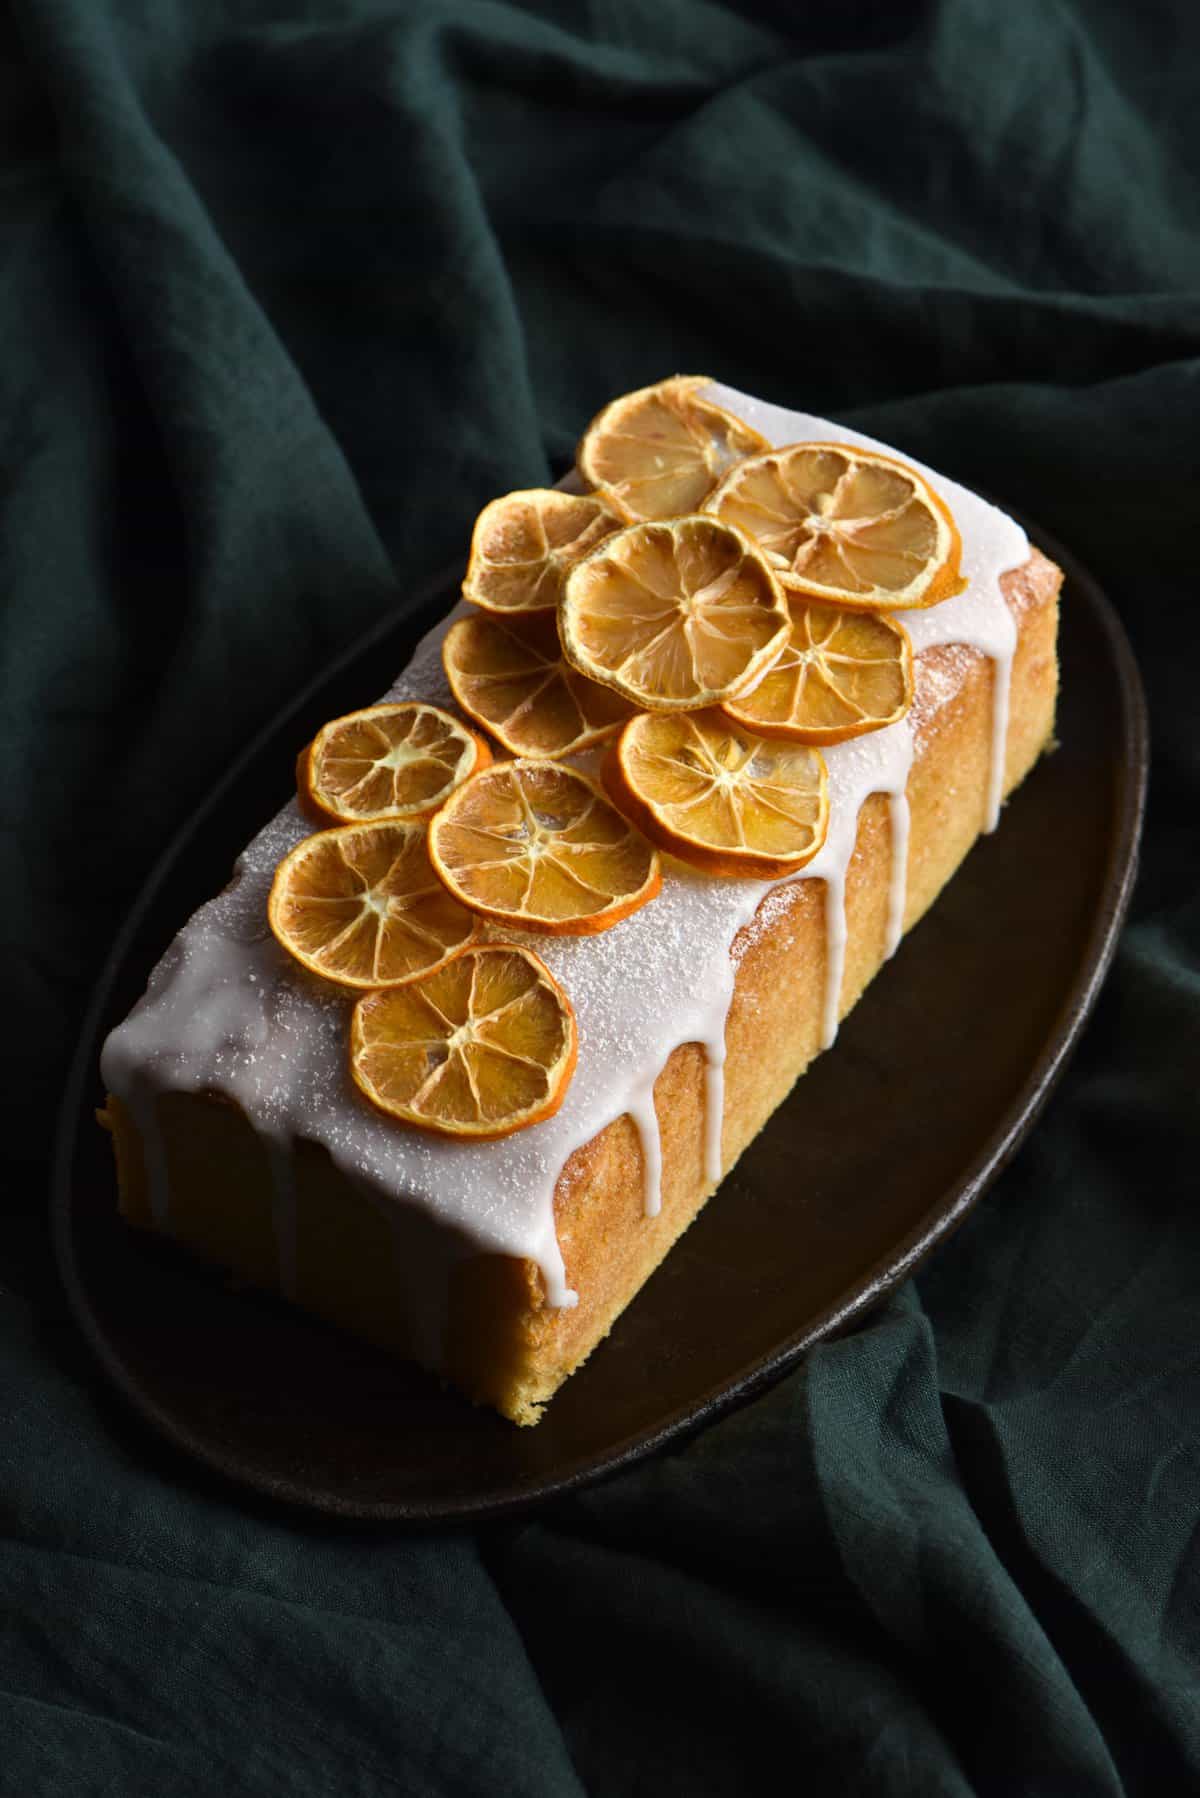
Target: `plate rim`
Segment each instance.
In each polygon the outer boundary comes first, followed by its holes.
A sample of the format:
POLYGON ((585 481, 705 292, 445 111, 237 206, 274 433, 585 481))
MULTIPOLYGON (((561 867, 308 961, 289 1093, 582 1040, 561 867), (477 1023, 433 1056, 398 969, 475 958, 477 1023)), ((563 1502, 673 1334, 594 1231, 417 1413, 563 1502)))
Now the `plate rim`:
POLYGON ((1074 553, 1021 512, 1006 507, 1082 596, 1100 630, 1117 687, 1125 750, 1118 771, 1103 880, 1097 893, 1083 954, 1038 1056, 998 1124, 952 1184, 953 1197, 931 1222, 926 1216, 834 1304, 806 1320, 803 1327, 705 1395, 603 1452, 577 1458, 556 1475, 542 1474, 461 1499, 359 1500, 313 1489, 230 1456, 191 1431, 139 1384, 96 1315, 76 1253, 72 1177, 81 1117, 86 1109, 107 1008, 131 944, 180 854, 271 741, 342 673, 411 618, 414 648, 425 611, 459 579, 457 562, 422 584, 400 619, 393 610, 367 629, 307 683, 255 733, 153 862, 121 925, 90 993, 57 1114, 50 1192, 53 1251, 73 1321, 124 1405, 175 1449, 238 1489, 307 1515, 356 1523, 423 1528, 504 1519, 613 1476, 669 1444, 682 1442, 762 1392, 794 1368, 808 1350, 870 1309, 903 1281, 958 1227, 1027 1137, 1057 1087, 1111 965, 1136 880, 1149 772, 1149 721, 1141 676, 1120 616, 1096 579, 1074 553))

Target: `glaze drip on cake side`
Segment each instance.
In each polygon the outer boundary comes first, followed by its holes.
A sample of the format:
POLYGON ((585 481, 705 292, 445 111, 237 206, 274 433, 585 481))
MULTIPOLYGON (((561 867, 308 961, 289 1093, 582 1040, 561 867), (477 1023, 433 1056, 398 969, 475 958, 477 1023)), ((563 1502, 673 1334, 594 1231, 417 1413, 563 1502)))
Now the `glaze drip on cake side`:
MULTIPOLYGON (((530 941, 565 987, 576 1010, 581 1045, 577 1070, 561 1111, 540 1125, 488 1145, 455 1142, 403 1128, 374 1110, 352 1087, 345 1042, 352 997, 306 974, 277 946, 266 925, 266 897, 279 858, 312 829, 292 803, 248 845, 226 890, 194 915, 153 974, 146 995, 105 1046, 101 1069, 109 1089, 128 1106, 142 1137, 151 1202, 157 1223, 168 1228, 164 1154, 153 1103, 159 1092, 211 1092, 236 1102, 262 1137, 274 1176, 282 1290, 291 1295, 297 1283, 292 1148, 298 1139, 318 1143, 396 1225, 398 1298, 412 1319, 422 1358, 437 1366, 445 1298, 432 1278, 410 1288, 402 1242, 414 1229, 437 1246, 447 1270, 456 1256, 481 1251, 529 1258, 541 1268, 550 1305, 573 1305, 555 1230, 553 1193, 571 1153, 622 1114, 633 1115, 644 1147, 647 1213, 658 1210, 660 1153, 652 1083, 677 1045, 697 1041, 708 1057, 705 1163, 711 1185, 720 1178, 725 1023, 735 981, 731 945, 773 887, 769 882, 709 878, 667 861, 660 898, 610 931, 592 938, 503 938, 530 941)), ((954 483, 923 470, 954 512, 962 537, 965 592, 933 608, 903 615, 917 651, 948 643, 989 656, 994 668, 989 829, 998 815, 1007 731, 1008 684, 1016 631, 998 581, 1030 554, 1025 534, 1012 520, 954 483)), ((826 751, 831 797, 829 838, 800 877, 826 881, 827 972, 824 1011, 824 1042, 835 1036, 845 944, 845 880, 861 806, 874 791, 889 795, 893 851, 888 947, 899 941, 904 915, 908 812, 905 788, 913 754, 913 722, 906 721, 826 751)), ((856 432, 713 385, 710 395, 776 444, 814 438, 881 447, 856 432)), ((425 638, 386 698, 418 697, 452 707, 439 660, 446 620, 425 638)))

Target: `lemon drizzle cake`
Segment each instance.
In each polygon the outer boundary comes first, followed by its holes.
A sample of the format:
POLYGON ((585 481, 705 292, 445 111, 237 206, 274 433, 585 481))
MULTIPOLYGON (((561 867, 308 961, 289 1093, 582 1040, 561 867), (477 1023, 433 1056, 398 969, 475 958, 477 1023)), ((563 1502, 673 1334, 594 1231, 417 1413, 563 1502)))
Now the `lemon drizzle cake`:
MULTIPOLYGON (((350 1080, 345 1058, 347 996, 307 975, 284 954, 266 927, 267 896, 277 864, 312 828, 294 803, 273 819, 240 856, 230 885, 187 924, 152 976, 147 994, 105 1045, 102 1074, 140 1143, 150 1226, 171 1233, 172 1193, 158 1102, 163 1094, 203 1094, 235 1105, 262 1142, 271 1171, 278 1289, 296 1298, 295 1148, 299 1142, 321 1145, 340 1174, 386 1218, 395 1235, 395 1303, 416 1357, 435 1371, 443 1369, 448 1290, 456 1263, 478 1255, 507 1257, 536 1266, 550 1310, 576 1306, 556 1228, 555 1192, 571 1156, 621 1116, 632 1118, 641 1141, 643 1215, 658 1214, 663 1165, 654 1083, 679 1044, 700 1044, 705 1060, 702 1170, 709 1191, 722 1175, 726 1020, 738 970, 731 949, 748 926, 765 929, 786 882, 713 878, 668 861, 659 898, 602 935, 561 939, 503 934, 534 947, 570 997, 578 1023, 579 1053, 574 1079, 557 1114, 518 1134, 485 1144, 448 1140, 401 1127, 366 1104, 350 1080)), ((824 845, 798 878, 823 884, 825 944, 820 1041, 827 1048, 836 1036, 846 948, 846 881, 864 804, 874 794, 886 795, 890 823, 886 950, 894 950, 905 922, 909 774, 920 721, 951 695, 954 670, 922 663, 922 652, 948 645, 987 659, 992 669, 986 829, 996 825, 1004 785, 1010 677, 1018 629, 1000 582, 1030 561, 1030 545, 1017 523, 966 490, 926 470, 927 481, 950 506, 961 535, 964 590, 938 605, 902 614, 917 654, 917 685, 911 714, 885 729, 827 748, 830 824, 824 845)), ((777 445, 804 439, 878 448, 858 433, 712 385, 708 396, 777 445)), ((441 665, 441 641, 461 606, 425 638, 388 695, 453 706, 441 665)))

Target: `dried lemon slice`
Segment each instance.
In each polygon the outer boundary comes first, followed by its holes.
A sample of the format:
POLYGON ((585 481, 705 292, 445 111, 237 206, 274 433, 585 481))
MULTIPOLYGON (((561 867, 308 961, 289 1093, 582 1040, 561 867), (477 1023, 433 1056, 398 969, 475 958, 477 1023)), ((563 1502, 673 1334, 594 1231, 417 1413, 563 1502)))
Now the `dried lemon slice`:
POLYGON ((630 520, 660 519, 696 511, 724 474, 741 458, 769 447, 766 438, 738 418, 699 396, 710 377, 678 375, 615 399, 592 422, 578 447, 577 464, 581 475, 623 516, 630 520))
POLYGON ((604 769, 605 783, 618 806, 663 850, 711 874, 779 877, 801 868, 815 856, 825 840, 829 809, 827 771, 820 752, 808 746, 767 738, 734 724, 716 710, 692 714, 641 714, 630 721, 610 751, 604 769))
POLYGON ((357 1002, 351 1021, 350 1052, 352 1078, 371 1103, 404 1122, 444 1135, 480 1139, 504 1136, 550 1117, 562 1104, 577 1060, 577 1027, 569 999, 537 955, 522 946, 496 944, 469 948, 438 969, 403 987, 369 993, 357 1002))
POLYGON ((478 516, 472 538, 470 557, 462 587, 463 597, 484 609, 504 614, 554 609, 559 602, 566 573, 572 565, 622 523, 599 496, 570 494, 556 489, 535 489, 513 492, 489 503, 478 516))
POLYGON ((557 935, 591 935, 608 929, 652 899, 662 887, 659 861, 652 847, 610 803, 594 782, 566 767, 546 761, 521 760, 497 763, 462 786, 432 822, 429 853, 435 869, 456 900, 511 927, 557 935))
POLYGON ((729 719, 761 734, 817 745, 829 745, 885 727, 903 718, 912 703, 914 679, 912 643, 905 628, 895 620, 876 614, 840 610, 790 595, 791 635, 779 659, 749 694, 723 703, 722 710, 729 719))
POLYGON ((657 710, 702 708, 746 689, 769 667, 787 642, 789 623, 783 593, 762 556, 736 531, 704 515, 628 527, 595 550, 570 572, 559 617, 559 630, 567 660, 589 678, 611 686, 634 705, 657 710))
POLYGON ((503 618, 478 614, 459 619, 445 635, 442 656, 448 683, 459 706, 516 756, 557 757, 580 751, 612 734, 630 714, 631 706, 608 688, 585 678, 565 662, 554 616, 538 615, 503 618))
POLYGON ((748 460, 729 472, 703 509, 739 529, 759 545, 784 586, 850 609, 889 610, 928 607, 963 590, 960 537, 948 507, 915 469, 891 457, 842 443, 797 443, 748 460))
POLYGON ((283 947, 312 972, 352 988, 394 986, 428 972, 471 941, 478 928, 476 917, 450 896, 430 866, 424 823, 392 821, 347 826, 317 833, 298 844, 278 865, 267 904, 270 928, 283 947))
POLYGON ((491 751, 485 741, 448 713, 424 702, 401 702, 365 708, 326 723, 300 757, 296 770, 301 797, 322 816, 343 822, 411 819, 432 813, 467 776, 492 761, 491 751))

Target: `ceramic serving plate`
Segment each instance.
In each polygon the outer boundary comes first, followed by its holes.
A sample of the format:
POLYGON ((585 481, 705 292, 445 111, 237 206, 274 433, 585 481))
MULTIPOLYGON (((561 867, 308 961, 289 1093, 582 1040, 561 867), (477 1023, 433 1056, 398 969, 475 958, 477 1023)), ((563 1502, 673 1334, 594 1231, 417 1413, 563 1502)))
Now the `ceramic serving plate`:
POLYGON ((440 1388, 431 1378, 276 1302, 239 1290, 118 1220, 111 1147, 95 1122, 101 1041, 142 992, 150 969, 192 909, 222 885, 245 840, 289 795, 295 752, 323 720, 372 700, 453 596, 450 578, 376 629, 250 745, 153 871, 98 984, 64 1098, 53 1199, 59 1265, 74 1314, 110 1382, 154 1430, 213 1471, 269 1497, 342 1517, 406 1523, 450 1522, 510 1513, 614 1471, 729 1410, 789 1370, 812 1343, 856 1318, 913 1269, 962 1219, 1031 1127, 1077 1038, 1109 964, 1134 877, 1147 767, 1146 719, 1136 668, 1116 616, 1097 584, 1071 555, 1030 524, 1028 534, 1064 567, 1059 745, 1012 798, 997 834, 984 840, 847 1019, 834 1050, 813 1065, 591 1360, 560 1390, 537 1429, 522 1430, 440 1388), (888 1129, 863 1133, 863 1114, 889 1119, 888 1129))

